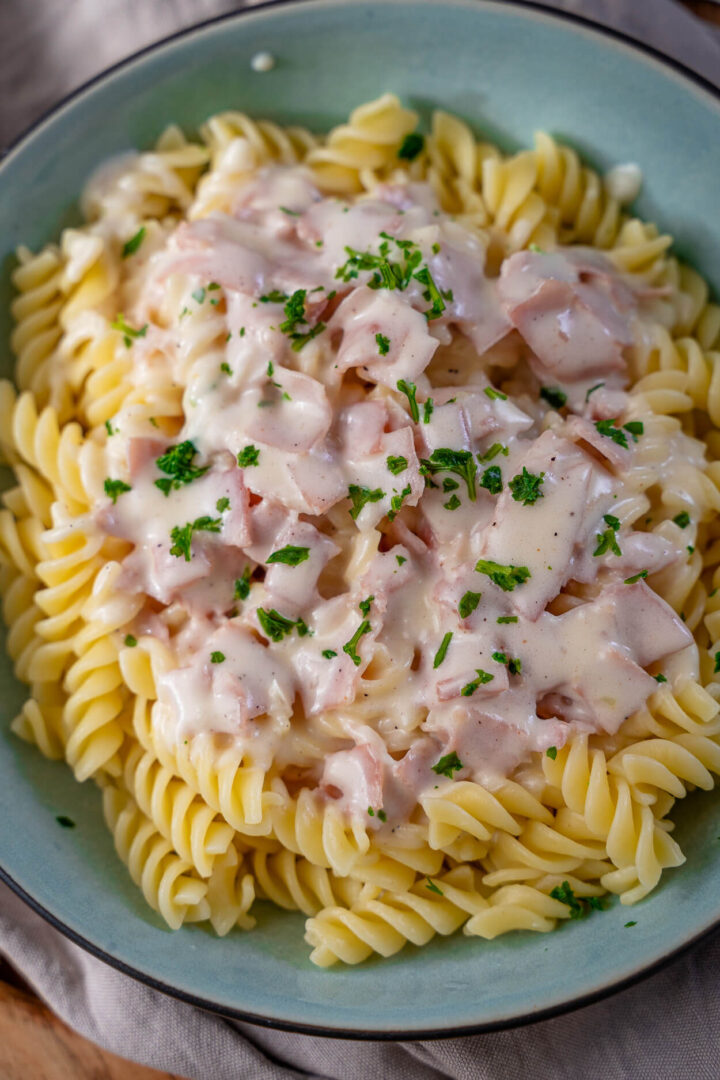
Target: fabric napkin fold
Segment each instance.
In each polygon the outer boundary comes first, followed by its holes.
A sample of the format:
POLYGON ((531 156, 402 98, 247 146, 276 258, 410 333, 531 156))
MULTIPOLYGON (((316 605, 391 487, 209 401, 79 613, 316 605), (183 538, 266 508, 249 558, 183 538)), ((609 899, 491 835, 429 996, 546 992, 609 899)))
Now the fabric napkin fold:
MULTIPOLYGON (((719 1080, 720 938, 695 947, 663 971, 609 999, 554 1019, 512 1030, 453 1039, 392 1043, 337 1040, 271 1030, 220 1018, 146 987, 88 954, 46 923, 4 886, 0 884, 0 952, 59 1017, 82 1034, 122 1057, 195 1080, 409 1080, 575 1080, 580 1076, 610 1080, 719 1080)), ((7 143, 45 110, 80 83, 138 48, 199 20, 249 5, 226 0, 19 0, 0 0, 0 145, 7 143)), ((547 6, 574 12, 623 31, 680 60, 720 86, 720 37, 671 0, 559 0, 547 6)))

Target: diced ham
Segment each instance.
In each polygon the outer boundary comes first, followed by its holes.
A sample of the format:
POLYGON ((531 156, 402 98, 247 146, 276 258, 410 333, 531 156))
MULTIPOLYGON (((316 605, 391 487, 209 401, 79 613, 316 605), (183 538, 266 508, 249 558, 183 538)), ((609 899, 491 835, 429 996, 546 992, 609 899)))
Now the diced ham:
MULTIPOLYGON (((354 446, 347 446, 344 468, 348 483, 373 492, 383 491, 383 498, 365 503, 355 520, 358 529, 365 530, 375 527, 381 519, 389 514, 395 519, 402 506, 416 506, 426 488, 419 470, 419 463, 415 448, 412 428, 408 425, 381 434, 375 452, 363 454, 354 446), (391 472, 387 463, 390 457, 404 458, 408 465, 398 473, 391 472)), ((360 445, 366 445, 368 440, 361 440, 360 445)))
POLYGON ((362 373, 373 381, 395 389, 399 379, 414 381, 421 387, 428 385, 423 373, 439 344, 429 333, 427 321, 424 315, 410 307, 407 293, 384 289, 357 288, 339 306, 329 325, 330 332, 341 331, 343 335, 336 361, 339 372, 354 367, 360 368, 362 373), (378 335, 386 339, 386 354, 381 354, 378 335))
POLYGON ((572 633, 576 633, 575 627, 590 617, 595 622, 594 637, 601 633, 627 650, 637 663, 644 667, 692 643, 692 634, 668 604, 642 581, 630 585, 619 584, 606 587, 595 601, 562 617, 566 625, 573 624, 572 633))
POLYGON ((365 456, 379 451, 381 438, 388 420, 388 411, 386 405, 382 402, 367 400, 345 407, 339 414, 337 427, 343 453, 365 456))
POLYGON ((609 261, 597 253, 577 252, 567 249, 549 255, 526 251, 515 253, 503 262, 499 283, 500 295, 510 319, 534 352, 529 361, 539 377, 571 381, 614 372, 624 373, 627 365, 622 350, 633 342, 632 318, 637 308, 633 292, 622 282, 609 261))
POLYGON ((131 482, 136 480, 148 466, 167 450, 167 442, 156 438, 134 437, 128 440, 127 449, 127 458, 131 482))
POLYGON ((423 423, 420 431, 428 456, 436 447, 477 451, 480 440, 498 437, 501 441, 530 428, 533 422, 531 418, 510 402, 491 398, 479 387, 446 387, 432 392, 434 407, 428 423, 423 423))
POLYGON ((262 387, 251 387, 243 394, 241 426, 250 441, 257 441, 276 448, 294 453, 300 453, 311 449, 323 439, 329 430, 332 420, 332 412, 324 386, 317 380, 300 372, 285 368, 275 368, 271 385, 262 387))
MULTIPOLYGON (((612 491, 612 481, 590 457, 572 443, 548 430, 532 443, 521 463, 532 475, 544 474, 541 490, 542 496, 529 506, 515 500, 507 486, 498 497, 492 522, 478 536, 477 553, 480 558, 505 565, 526 566, 531 576, 508 593, 513 609, 534 620, 573 575, 575 554, 580 555, 603 512, 608 508, 612 491)), ((478 577, 478 590, 489 585, 489 577, 478 577)))
POLYGON ((502 778, 511 774, 530 754, 534 747, 529 735, 525 730, 497 719, 486 711, 484 702, 476 705, 471 702, 462 705, 442 706, 431 711, 425 728, 443 740, 442 755, 455 753, 462 765, 462 770, 453 774, 455 779, 463 779, 471 777, 479 782, 493 786, 502 778))
POLYGON ((290 519, 275 537, 273 548, 277 552, 289 546, 309 549, 307 558, 295 565, 272 563, 268 565, 265 580, 265 587, 273 605, 289 616, 294 617, 317 605, 320 599, 317 589, 318 578, 326 564, 340 550, 337 545, 308 522, 290 519))
POLYGON ((624 469, 628 467, 632 455, 631 444, 632 440, 628 434, 624 433, 628 447, 622 446, 610 436, 601 434, 595 424, 582 417, 572 416, 565 421, 564 432, 568 438, 578 442, 584 442, 591 446, 616 469, 624 469))
POLYGON ((383 770, 381 757, 372 745, 366 743, 355 746, 352 750, 339 751, 326 757, 322 780, 322 787, 331 797, 340 798, 345 809, 359 816, 362 812, 367 817, 368 807, 382 809, 383 805, 383 770))

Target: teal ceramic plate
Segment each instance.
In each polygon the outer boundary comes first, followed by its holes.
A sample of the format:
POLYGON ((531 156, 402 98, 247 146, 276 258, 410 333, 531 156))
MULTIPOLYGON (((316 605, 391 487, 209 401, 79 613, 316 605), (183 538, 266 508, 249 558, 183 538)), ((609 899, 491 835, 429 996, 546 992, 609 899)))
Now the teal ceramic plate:
MULTIPOLYGON (((0 340, 7 341, 10 255, 19 242, 39 247, 75 218, 74 205, 87 175, 103 158, 131 147, 147 147, 170 120, 192 129, 215 111, 232 108, 325 131, 361 102, 392 90, 426 117, 434 104, 453 111, 508 149, 528 144, 539 126, 570 142, 598 167, 629 160, 640 163, 646 181, 638 212, 674 232, 680 252, 716 283, 720 283, 720 216, 717 212, 717 178, 720 174, 720 100, 710 87, 622 39, 530 6, 472 0, 369 0, 361 3, 311 0, 256 9, 195 28, 124 63, 86 87, 37 125, 7 156, 0 170, 0 340), (269 73, 253 73, 249 60, 260 50, 271 50, 278 62, 269 73)), ((218 939, 196 926, 171 933, 147 907, 118 859, 102 820, 99 793, 9 734, 0 739, 3 781, 0 787, 0 864, 13 887, 68 935, 119 968, 163 990, 219 1012, 297 1030, 376 1038, 449 1035, 530 1021, 593 999, 641 976, 713 928, 720 917, 719 794, 691 796, 677 811, 678 835, 688 859, 683 869, 668 872, 660 888, 633 910, 618 905, 545 936, 520 933, 487 942, 457 936, 352 969, 316 970, 307 959, 302 918, 260 905, 257 931, 218 939), (57 827, 58 813, 77 821, 74 831, 57 827)), ((1 663, 4 727, 24 698, 6 661, 1 663)))

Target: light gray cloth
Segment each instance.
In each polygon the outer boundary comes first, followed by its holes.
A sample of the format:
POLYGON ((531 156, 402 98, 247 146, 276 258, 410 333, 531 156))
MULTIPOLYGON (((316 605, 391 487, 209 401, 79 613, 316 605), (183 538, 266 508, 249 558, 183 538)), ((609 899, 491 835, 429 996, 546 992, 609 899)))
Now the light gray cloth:
MULTIPOLYGON (((268 1030, 218 1018, 147 988, 90 956, 54 930, 0 885, 0 951, 59 1016, 81 1033, 121 1056, 195 1080, 288 1080, 305 1076, 315 1080, 527 1080, 595 1080, 717 1080, 720 1076, 720 990, 716 976, 720 965, 720 940, 702 945, 649 980, 610 999, 559 1018, 512 1031, 430 1042, 390 1043, 341 1041, 268 1030)), ((244 6, 229 0, 0 0, 0 143, 6 143, 55 101, 98 71, 149 42, 207 17, 244 6)), ((720 84, 720 39, 671 0, 557 0, 555 6, 583 14, 621 29, 685 62, 720 84)))

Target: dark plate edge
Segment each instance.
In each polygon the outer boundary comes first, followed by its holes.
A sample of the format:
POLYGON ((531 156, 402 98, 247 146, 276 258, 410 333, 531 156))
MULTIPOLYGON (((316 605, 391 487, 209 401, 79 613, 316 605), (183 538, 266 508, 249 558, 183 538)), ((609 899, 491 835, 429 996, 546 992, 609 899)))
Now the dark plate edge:
MULTIPOLYGON (((720 913, 713 923, 648 965, 631 974, 586 994, 528 1014, 454 1028, 366 1031, 357 1029, 333 1028, 271 1018, 224 1006, 169 985, 127 964, 83 937, 45 908, 21 887, 1 865, 0 877, 16 895, 47 922, 70 940, 101 961, 155 990, 194 1006, 229 1019, 244 1021, 262 1027, 331 1038, 365 1041, 397 1041, 434 1040, 487 1033, 525 1026, 566 1014, 595 1003, 641 982, 664 968, 695 946, 715 936, 720 930, 720 913)), ((252 7, 220 14, 175 32, 138 50, 85 81, 44 112, 0 151, 0 169, 14 151, 21 148, 22 143, 48 120, 99 82, 150 53, 204 28, 259 11, 296 5, 298 0, 267 0, 252 7)), ((536 0, 502 0, 506 5, 539 13, 551 20, 580 26, 597 36, 621 43, 643 57, 650 57, 710 94, 720 108, 720 88, 679 61, 617 29, 600 24, 574 13, 549 8, 536 0)), ((476 0, 479 6, 485 0, 476 0)))

